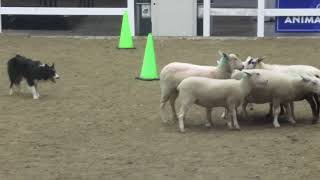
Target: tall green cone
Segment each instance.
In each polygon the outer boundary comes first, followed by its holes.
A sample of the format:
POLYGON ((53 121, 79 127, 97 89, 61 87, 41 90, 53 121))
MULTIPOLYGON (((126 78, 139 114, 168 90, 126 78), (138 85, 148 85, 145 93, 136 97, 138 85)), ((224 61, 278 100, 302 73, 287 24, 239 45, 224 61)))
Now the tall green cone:
POLYGON ((131 34, 129 22, 128 17, 128 13, 126 10, 123 15, 122 20, 121 32, 119 42, 118 48, 121 49, 130 49, 134 48, 133 40, 131 34))
POLYGON ((155 80, 159 80, 159 79, 157 71, 156 59, 154 50, 153 39, 151 33, 148 34, 148 36, 145 51, 143 62, 141 70, 140 75, 137 79, 149 81, 155 80))

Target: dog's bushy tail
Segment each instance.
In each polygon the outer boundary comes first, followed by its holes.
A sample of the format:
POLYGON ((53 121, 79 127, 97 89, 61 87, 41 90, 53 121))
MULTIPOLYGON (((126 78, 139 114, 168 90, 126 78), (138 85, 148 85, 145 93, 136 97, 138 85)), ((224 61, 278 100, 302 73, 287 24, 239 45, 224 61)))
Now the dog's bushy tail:
POLYGON ((7 70, 9 78, 9 79, 11 83, 10 87, 14 84, 18 84, 20 81, 20 76, 18 68, 18 61, 17 63, 18 59, 17 56, 14 57, 10 59, 7 63, 7 70))

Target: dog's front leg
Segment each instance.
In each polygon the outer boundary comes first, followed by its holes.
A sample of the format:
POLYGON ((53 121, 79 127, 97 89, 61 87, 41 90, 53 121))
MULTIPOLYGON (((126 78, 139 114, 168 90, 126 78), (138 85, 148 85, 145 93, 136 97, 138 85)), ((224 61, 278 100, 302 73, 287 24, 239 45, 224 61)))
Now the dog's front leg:
POLYGON ((29 86, 29 88, 33 96, 33 99, 39 99, 38 93, 37 93, 35 85, 31 86, 29 86))
POLYGON ((38 86, 39 85, 35 84, 35 87, 38 98, 40 98, 39 89, 38 91, 38 86))

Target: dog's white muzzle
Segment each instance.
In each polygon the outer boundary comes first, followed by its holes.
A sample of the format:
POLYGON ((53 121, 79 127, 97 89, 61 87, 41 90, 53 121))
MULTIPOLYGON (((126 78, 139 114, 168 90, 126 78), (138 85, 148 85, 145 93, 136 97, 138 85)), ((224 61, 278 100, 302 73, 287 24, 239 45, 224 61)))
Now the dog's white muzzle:
POLYGON ((59 79, 61 77, 57 74, 55 74, 54 79, 59 79))

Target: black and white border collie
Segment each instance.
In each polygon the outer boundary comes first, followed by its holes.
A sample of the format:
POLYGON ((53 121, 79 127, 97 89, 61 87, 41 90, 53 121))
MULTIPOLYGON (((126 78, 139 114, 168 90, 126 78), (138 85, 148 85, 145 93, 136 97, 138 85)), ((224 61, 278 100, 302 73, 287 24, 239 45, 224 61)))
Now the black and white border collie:
POLYGON ((50 67, 48 64, 43 64, 39 61, 34 61, 20 55, 16 55, 16 56, 10 59, 7 64, 7 69, 10 82, 10 90, 9 94, 12 95, 13 93, 13 87, 14 85, 18 87, 18 88, 20 92, 20 84, 23 79, 25 79, 30 90, 33 96, 33 99, 39 99, 40 96, 38 90, 37 85, 38 81, 43 80, 45 81, 50 80, 55 83, 55 79, 59 79, 59 75, 57 74, 53 63, 50 67))

